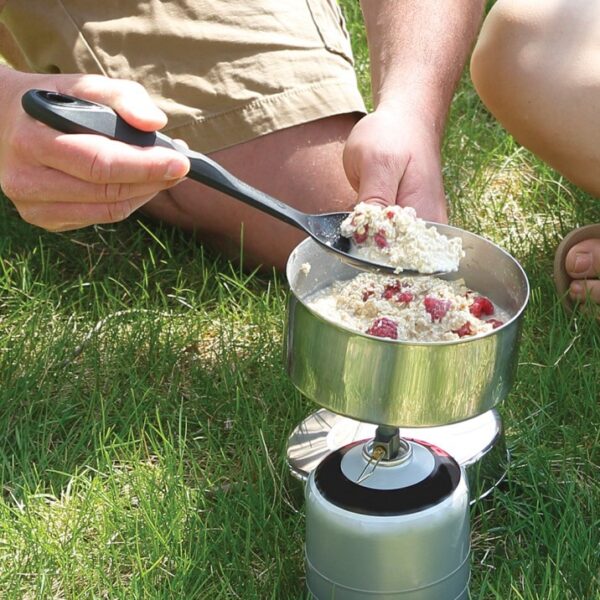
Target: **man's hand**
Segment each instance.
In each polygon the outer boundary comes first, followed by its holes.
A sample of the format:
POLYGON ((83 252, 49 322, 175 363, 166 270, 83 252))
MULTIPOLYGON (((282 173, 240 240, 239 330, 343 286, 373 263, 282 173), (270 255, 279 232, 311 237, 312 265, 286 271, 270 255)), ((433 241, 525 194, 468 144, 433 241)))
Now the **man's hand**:
POLYGON ((51 90, 108 105, 132 126, 147 131, 157 130, 166 124, 166 116, 154 104, 143 88, 136 83, 93 75, 56 75, 48 76, 24 74, 0 66, 0 99, 3 109, 0 114, 0 185, 5 194, 14 204, 22 218, 30 223, 52 231, 70 230, 98 223, 108 223, 124 219, 161 191, 177 184, 189 169, 189 160, 175 151, 158 147, 140 148, 94 135, 60 133, 36 121, 25 113, 21 106, 21 98, 24 92, 32 88, 51 90))
POLYGON ((445 223, 447 216, 442 182, 440 150, 448 110, 459 78, 479 25, 483 9, 484 0, 456 0, 449 2, 434 0, 360 0, 368 38, 374 106, 377 110, 357 123, 346 145, 344 160, 345 168, 351 183, 359 193, 359 199, 413 206, 421 218, 445 223))
POLYGON ((358 194, 358 202, 371 201, 387 205, 395 204, 414 207, 419 217, 426 220, 445 223, 447 219, 446 201, 442 182, 439 137, 425 118, 419 119, 413 111, 411 116, 381 106, 374 112, 366 116, 356 124, 347 141, 343 156, 345 172, 351 184, 358 194))

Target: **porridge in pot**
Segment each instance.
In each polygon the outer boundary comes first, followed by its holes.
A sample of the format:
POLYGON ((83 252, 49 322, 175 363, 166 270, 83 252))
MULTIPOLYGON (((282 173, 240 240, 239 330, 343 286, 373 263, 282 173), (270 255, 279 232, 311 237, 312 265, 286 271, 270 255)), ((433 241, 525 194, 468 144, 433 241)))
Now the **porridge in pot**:
POLYGON ((418 341, 425 342, 448 341, 475 336, 489 332, 504 324, 511 317, 488 298, 466 287, 463 280, 447 281, 434 277, 406 277, 367 273, 361 273, 352 279, 337 282, 309 297, 305 302, 307 306, 328 320, 351 329, 374 336, 403 341, 418 341))
POLYGON ((341 232, 343 236, 352 239, 356 257, 387 264, 395 268, 396 274, 406 270, 413 270, 421 273, 450 272, 458 270, 459 262, 464 255, 461 238, 449 238, 439 233, 434 226, 427 226, 426 222, 416 216, 415 210, 411 207, 390 206, 386 207, 367 203, 359 203, 341 224, 341 232))

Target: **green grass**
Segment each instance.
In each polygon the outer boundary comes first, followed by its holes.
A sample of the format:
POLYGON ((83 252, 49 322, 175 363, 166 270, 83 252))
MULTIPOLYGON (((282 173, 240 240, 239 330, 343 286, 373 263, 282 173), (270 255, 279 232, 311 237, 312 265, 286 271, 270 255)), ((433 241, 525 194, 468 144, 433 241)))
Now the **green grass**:
MULTIPOLYGON (((316 405, 301 397, 287 378, 281 357, 287 287, 281 278, 246 274, 172 229, 137 220, 65 234, 48 234, 22 222, 6 200, 0 206, 0 464, 3 497, 0 503, 0 598, 179 598, 304 599, 302 556, 304 513, 295 483, 289 479, 284 458, 288 434, 316 405)), ((563 314, 550 277, 553 251, 561 236, 578 224, 600 221, 600 206, 517 145, 485 111, 465 76, 454 102, 444 149, 446 185, 454 222, 502 244, 521 261, 532 282, 532 299, 526 314, 517 379, 503 410, 513 462, 506 485, 472 509, 473 544, 471 593, 474 599, 527 600, 587 600, 600 598, 599 525, 600 344, 597 323, 588 317, 563 314)), ((367 59, 354 5, 346 1, 362 87, 366 91, 367 59)))

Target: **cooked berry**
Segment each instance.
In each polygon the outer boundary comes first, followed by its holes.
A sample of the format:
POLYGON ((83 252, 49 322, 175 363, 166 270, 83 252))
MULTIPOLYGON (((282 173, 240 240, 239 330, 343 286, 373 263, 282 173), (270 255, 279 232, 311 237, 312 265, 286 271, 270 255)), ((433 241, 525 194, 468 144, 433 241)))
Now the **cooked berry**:
POLYGON ((475 316, 479 318, 482 314, 485 315, 492 315, 494 312, 494 307, 491 301, 487 297, 483 296, 476 296, 468 310, 475 316))
POLYGON ((384 299, 389 300, 395 295, 401 292, 402 285, 400 280, 396 280, 392 283, 385 284, 384 290, 382 296, 384 299))
POLYGON ((407 304, 411 302, 414 298, 413 294, 410 292, 403 291, 405 292, 400 292, 396 297, 395 295, 395 300, 398 302, 407 304))
POLYGON ((373 289, 367 289, 363 291, 362 295, 362 299, 365 303, 370 297, 374 296, 374 292, 375 293, 373 289))
POLYGON ((386 217, 391 220, 392 218, 393 220, 394 214, 395 214, 393 210, 389 210, 387 211, 386 212, 386 217))
POLYGON ((426 296, 424 300, 424 304, 425 310, 431 315, 432 322, 436 321, 440 321, 446 314, 450 308, 451 304, 450 300, 443 299, 430 296, 426 296))
POLYGON ((460 328, 456 330, 453 330, 453 334, 454 333, 458 334, 460 338, 467 336, 473 335, 473 330, 472 330, 470 322, 466 321, 460 328))
POLYGON ((386 338, 397 339, 398 335, 397 327, 397 323, 385 317, 382 317, 375 320, 367 331, 368 334, 379 337, 386 338))
POLYGON ((385 234, 380 230, 375 234, 374 239, 374 240, 376 244, 379 248, 384 248, 388 246, 388 243, 385 234))
POLYGON ((504 324, 504 322, 496 319, 490 319, 485 322, 492 324, 493 325, 493 329, 495 329, 499 327, 504 324))
POLYGON ((353 237, 354 241, 358 244, 364 243, 367 239, 368 235, 368 227, 369 226, 365 225, 362 234, 357 231, 354 232, 353 237))

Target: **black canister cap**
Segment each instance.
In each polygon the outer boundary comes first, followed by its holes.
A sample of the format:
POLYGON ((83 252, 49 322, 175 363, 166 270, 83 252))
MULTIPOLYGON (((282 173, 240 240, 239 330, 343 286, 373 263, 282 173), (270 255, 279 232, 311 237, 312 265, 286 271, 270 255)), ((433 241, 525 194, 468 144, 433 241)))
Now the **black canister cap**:
POLYGON ((314 472, 315 485, 325 499, 342 509, 361 514, 377 516, 398 516, 422 511, 439 503, 452 494, 460 482, 461 470, 457 462, 443 450, 433 445, 419 441, 419 445, 427 448, 433 458, 433 469, 424 479, 405 487, 390 489, 376 489, 361 485, 347 478, 342 469, 342 458, 354 447, 365 442, 355 442, 333 452, 324 459, 314 472))

